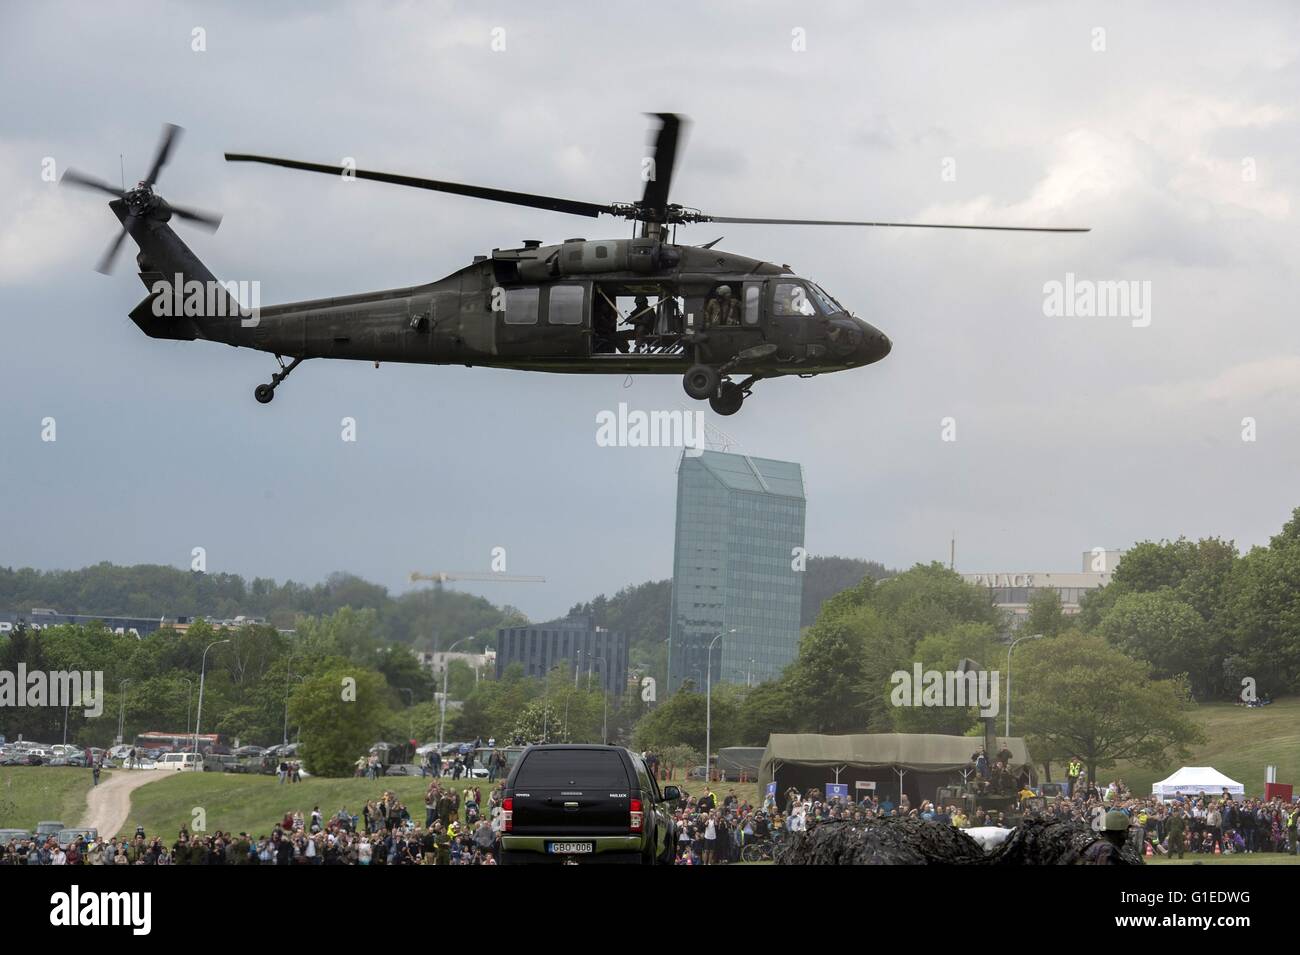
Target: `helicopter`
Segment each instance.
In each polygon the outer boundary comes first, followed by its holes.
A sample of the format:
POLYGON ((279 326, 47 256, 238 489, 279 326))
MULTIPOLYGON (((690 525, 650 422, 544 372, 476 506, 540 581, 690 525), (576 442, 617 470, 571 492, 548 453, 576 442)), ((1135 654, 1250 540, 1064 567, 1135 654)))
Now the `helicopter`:
POLYGON ((254 390, 254 398, 265 405, 292 371, 307 359, 340 359, 486 367, 569 374, 677 374, 691 399, 706 400, 717 415, 735 415, 760 380, 792 375, 807 377, 870 365, 886 357, 893 346, 884 332, 854 314, 820 286, 795 274, 792 268, 717 249, 718 239, 696 246, 676 243, 676 226, 703 223, 959 229, 1016 232, 1087 232, 1086 228, 971 225, 718 216, 668 200, 685 122, 677 113, 657 113, 642 168, 643 190, 640 201, 600 203, 245 153, 225 153, 226 160, 367 180, 594 218, 607 215, 636 223, 627 238, 573 238, 550 244, 525 239, 519 248, 497 248, 437 281, 414 286, 249 309, 231 283, 220 283, 168 224, 174 217, 216 231, 221 217, 166 201, 153 190, 182 130, 167 124, 146 177, 129 191, 69 168, 61 182, 106 193, 122 227, 97 267, 108 274, 126 235, 136 242, 139 276, 150 294, 128 314, 146 335, 157 339, 211 341, 273 353, 280 369, 254 390))

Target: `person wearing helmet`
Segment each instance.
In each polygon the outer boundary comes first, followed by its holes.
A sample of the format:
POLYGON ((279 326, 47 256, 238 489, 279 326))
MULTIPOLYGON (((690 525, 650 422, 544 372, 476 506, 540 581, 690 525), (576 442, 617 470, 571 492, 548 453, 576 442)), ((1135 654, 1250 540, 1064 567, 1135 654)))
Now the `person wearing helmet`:
POLYGON ((1120 850, 1128 839, 1129 818, 1127 814, 1119 810, 1112 809, 1105 813, 1101 833, 1101 838, 1092 843, 1084 853, 1081 864, 1096 865, 1109 865, 1122 864, 1120 850))
POLYGON ((727 284, 719 284, 705 306, 704 313, 704 326, 709 327, 739 325, 739 304, 732 295, 732 289, 727 284))

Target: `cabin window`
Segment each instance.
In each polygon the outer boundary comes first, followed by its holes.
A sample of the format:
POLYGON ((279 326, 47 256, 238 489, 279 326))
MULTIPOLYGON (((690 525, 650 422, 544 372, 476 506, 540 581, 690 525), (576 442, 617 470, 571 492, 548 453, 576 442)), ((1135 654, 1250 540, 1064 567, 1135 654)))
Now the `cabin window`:
POLYGON ((548 307, 548 322, 552 325, 581 325, 583 320, 584 290, 582 285, 559 285, 550 287, 548 307))
POLYGON ((743 320, 746 325, 755 325, 759 324, 760 314, 761 286, 757 283, 746 283, 744 287, 744 303, 743 320))
POLYGON ((524 325, 536 324, 538 320, 539 294, 539 288, 529 288, 509 289, 506 293, 505 324, 524 325))
POLYGON ((774 314, 778 317, 803 317, 816 315, 816 311, 810 299, 808 291, 800 284, 794 283, 776 283, 774 297, 774 314))

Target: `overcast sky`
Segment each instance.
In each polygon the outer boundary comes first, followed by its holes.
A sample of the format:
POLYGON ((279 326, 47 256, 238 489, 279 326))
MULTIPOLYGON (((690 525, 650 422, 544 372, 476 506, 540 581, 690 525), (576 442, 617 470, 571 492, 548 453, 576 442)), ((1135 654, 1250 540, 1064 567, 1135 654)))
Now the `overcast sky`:
POLYGON ((275 369, 271 355, 214 344, 151 341, 125 317, 144 294, 127 254, 111 278, 92 270, 118 223, 99 198, 42 181, 44 158, 115 181, 141 179, 164 121, 187 129, 158 187, 165 197, 225 214, 218 234, 178 229, 217 276, 260 281, 263 304, 434 281, 498 245, 629 234, 627 225, 224 161, 223 150, 257 152, 540 192, 600 202, 638 199, 648 111, 679 111, 693 119, 671 197, 715 214, 1093 226, 1086 236, 727 225, 690 226, 677 237, 792 266, 892 337, 893 353, 879 365, 815 379, 762 382, 737 417, 711 419, 745 452, 804 464, 810 552, 871 558, 895 567, 946 557, 955 531, 959 571, 1078 570, 1082 550, 1182 534, 1264 543, 1300 502, 1300 242, 1295 213, 1300 196, 1300 8, 1293 4, 920 4, 736 4, 663 3, 338 5, 4 4, 0 21, 0 564, 72 569, 101 560, 189 565, 192 548, 205 547, 209 570, 313 582, 346 569, 401 591, 411 570, 488 570, 491 547, 506 547, 510 574, 545 575, 547 584, 489 584, 476 591, 543 620, 596 593, 672 573, 676 450, 597 447, 595 415, 606 408, 693 408, 677 377, 566 376, 418 365, 306 362, 265 407, 250 392, 275 369), (1046 316, 1044 285, 1075 279, 1150 283, 1150 319, 1046 316), (341 441, 342 417, 357 419, 357 442, 341 441), (43 418, 56 419, 57 441, 41 441, 43 418), (956 441, 942 441, 943 418, 955 418, 956 441), (1256 441, 1241 440, 1245 417, 1255 418, 1256 441))

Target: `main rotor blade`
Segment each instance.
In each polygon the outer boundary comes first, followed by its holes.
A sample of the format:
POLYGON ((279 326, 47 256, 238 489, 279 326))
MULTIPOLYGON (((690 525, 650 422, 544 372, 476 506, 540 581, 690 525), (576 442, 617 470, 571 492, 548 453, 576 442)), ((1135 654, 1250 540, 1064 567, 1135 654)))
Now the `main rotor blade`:
POLYGON ((173 214, 184 220, 192 222, 213 232, 218 229, 222 221, 222 216, 217 214, 180 206, 168 202, 167 205, 173 214))
POLYGON ((97 178, 81 173, 74 169, 68 167, 61 178, 60 183, 98 191, 111 195, 121 199, 124 194, 121 190, 97 178))
POLYGON ((168 160, 172 149, 183 129, 173 124, 164 124, 163 133, 151 167, 144 181, 151 186, 155 183, 161 170, 168 160))
POLYGON ((122 244, 128 233, 124 224, 121 230, 107 249, 96 266, 96 271, 106 275, 111 273, 114 260, 122 244))
POLYGON ((225 160, 233 162, 254 162, 339 176, 347 175, 357 178, 460 195, 523 206, 592 217, 604 214, 618 214, 612 206, 591 203, 549 196, 530 194, 494 188, 363 170, 347 170, 343 167, 254 155, 225 153, 225 160))
POLYGON ((748 224, 847 226, 950 229, 1002 231, 1072 233, 1091 232, 1090 227, 1027 227, 887 222, 861 221, 755 218, 703 215, 689 221, 748 224))
POLYGON ((650 153, 653 175, 646 182, 641 203, 642 211, 651 213, 651 217, 657 221, 666 220, 669 191, 673 175, 681 130, 684 125, 683 119, 676 114, 660 113, 654 114, 662 123, 654 133, 650 153))

